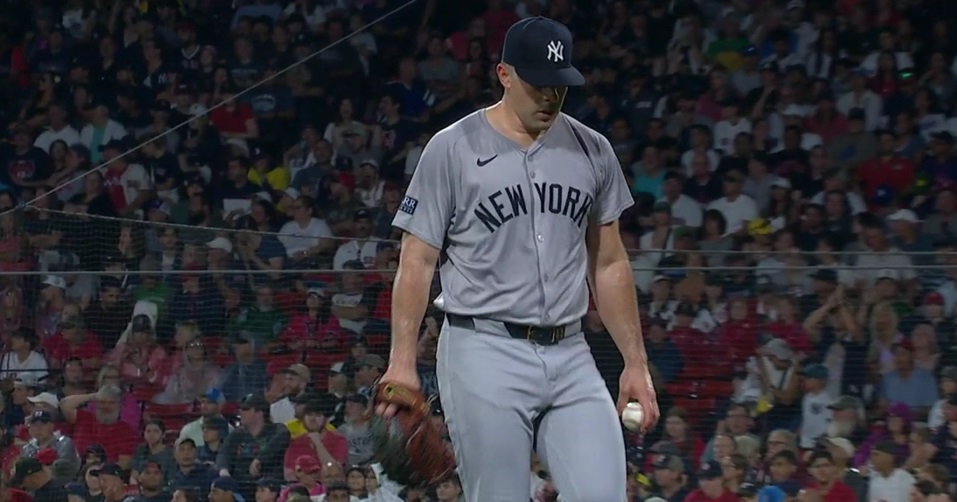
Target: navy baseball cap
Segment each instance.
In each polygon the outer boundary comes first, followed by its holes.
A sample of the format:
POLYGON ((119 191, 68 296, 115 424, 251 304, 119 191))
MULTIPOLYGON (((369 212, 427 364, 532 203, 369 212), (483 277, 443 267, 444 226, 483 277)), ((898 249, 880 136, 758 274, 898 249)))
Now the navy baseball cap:
POLYGON ((502 62, 514 67, 519 77, 532 86, 540 87, 582 86, 585 82, 585 77, 572 65, 573 45, 572 35, 566 26, 557 21, 543 17, 531 17, 519 21, 512 25, 506 34, 502 51, 502 62))
POLYGON ((719 462, 712 460, 702 464, 696 474, 698 479, 708 480, 720 478, 722 475, 722 469, 719 462))

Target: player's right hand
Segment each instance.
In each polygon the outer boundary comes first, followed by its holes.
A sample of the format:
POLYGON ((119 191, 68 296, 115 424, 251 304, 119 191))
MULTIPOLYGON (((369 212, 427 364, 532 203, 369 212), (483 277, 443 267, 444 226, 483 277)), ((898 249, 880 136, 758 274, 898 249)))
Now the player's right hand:
MULTIPOLYGON (((420 390, 420 382, 417 370, 414 366, 410 368, 402 367, 390 364, 386 372, 383 374, 378 383, 379 385, 389 382, 399 384, 416 391, 420 390)), ((393 417, 398 410, 398 406, 394 404, 380 403, 376 408, 375 413, 387 419, 393 417)))

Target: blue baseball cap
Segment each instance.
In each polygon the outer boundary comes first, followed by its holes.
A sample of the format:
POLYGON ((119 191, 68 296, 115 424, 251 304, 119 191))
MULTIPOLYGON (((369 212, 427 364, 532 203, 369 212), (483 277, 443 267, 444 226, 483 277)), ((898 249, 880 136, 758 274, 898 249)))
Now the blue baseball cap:
POLYGON ((784 502, 786 499, 786 495, 781 489, 776 486, 767 486, 762 488, 758 493, 758 502, 784 502))
POLYGON ((506 34, 502 51, 502 62, 514 67, 519 77, 526 82, 536 87, 582 86, 585 82, 585 77, 572 65, 573 51, 573 37, 568 28, 560 22, 544 17, 530 17, 519 21, 512 25, 506 34))
POLYGON ((223 393, 220 389, 216 388, 209 388, 205 393, 203 397, 210 402, 214 402, 220 404, 224 404, 226 401, 225 397, 223 393))
POLYGON ((804 368, 801 373, 802 377, 823 380, 827 380, 829 377, 829 371, 824 365, 820 364, 811 364, 804 368))
POLYGON ((776 484, 776 487, 780 489, 785 495, 792 496, 797 496, 803 487, 796 481, 792 480, 786 480, 776 484))
POLYGON ((236 502, 246 502, 240 493, 240 488, 238 482, 233 478, 224 476, 220 476, 213 481, 211 485, 211 489, 216 489, 228 492, 230 492, 236 502))

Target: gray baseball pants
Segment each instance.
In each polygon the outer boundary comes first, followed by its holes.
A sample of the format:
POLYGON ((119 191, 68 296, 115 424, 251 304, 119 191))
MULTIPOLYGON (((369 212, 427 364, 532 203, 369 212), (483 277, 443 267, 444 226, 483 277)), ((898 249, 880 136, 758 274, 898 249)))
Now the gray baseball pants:
POLYGON ((584 336, 579 333, 549 347, 510 337, 501 322, 476 318, 474 331, 444 323, 438 345, 437 375, 441 401, 455 453, 466 502, 524 502, 530 499, 530 461, 535 431, 533 424, 542 414, 537 437, 537 454, 549 471, 562 502, 626 502, 626 464, 620 420, 610 395, 598 371, 584 336))

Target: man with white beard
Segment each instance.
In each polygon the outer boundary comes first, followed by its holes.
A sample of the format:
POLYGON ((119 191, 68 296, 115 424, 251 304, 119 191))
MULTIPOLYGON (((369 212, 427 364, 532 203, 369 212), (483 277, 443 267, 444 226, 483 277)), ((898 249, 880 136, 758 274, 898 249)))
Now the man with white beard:
POLYGON ((829 408, 833 412, 832 417, 827 429, 827 437, 832 438, 845 438, 851 441, 852 444, 862 444, 867 437, 869 433, 864 422, 863 411, 863 407, 859 399, 852 396, 844 395, 837 399, 829 408))
POLYGON ((104 385, 95 393, 81 394, 65 397, 60 402, 60 410, 65 420, 74 425, 73 441, 78 451, 82 452, 92 445, 102 445, 105 450, 108 461, 118 464, 122 469, 128 469, 133 452, 139 441, 138 435, 128 424, 119 420, 121 401, 123 394, 120 388, 111 384, 104 385), (95 413, 84 406, 91 402, 95 402, 95 413))

